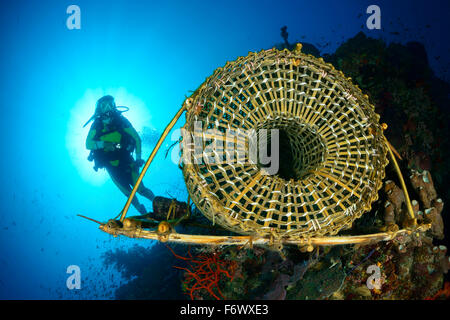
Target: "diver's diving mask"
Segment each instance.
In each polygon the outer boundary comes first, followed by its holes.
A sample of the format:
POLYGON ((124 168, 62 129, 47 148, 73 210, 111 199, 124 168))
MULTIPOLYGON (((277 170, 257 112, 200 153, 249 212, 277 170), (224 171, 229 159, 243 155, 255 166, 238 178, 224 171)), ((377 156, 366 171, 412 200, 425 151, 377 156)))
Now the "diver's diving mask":
POLYGON ((94 115, 85 123, 83 127, 86 127, 86 125, 96 118, 100 118, 104 120, 106 119, 110 119, 114 114, 121 113, 125 112, 129 110, 129 108, 124 106, 116 106, 114 99, 111 95, 106 95, 99 99, 96 104, 96 107, 94 115))
POLYGON ((114 99, 111 95, 106 95, 99 99, 96 104, 96 107, 94 115, 85 123, 83 127, 84 127, 96 118, 108 119, 109 118, 116 112, 117 112, 117 108, 114 99))
POLYGON ((110 117, 115 111, 116 113, 116 105, 113 97, 109 95, 108 95, 101 98, 97 101, 95 114, 98 116, 103 117, 110 117))

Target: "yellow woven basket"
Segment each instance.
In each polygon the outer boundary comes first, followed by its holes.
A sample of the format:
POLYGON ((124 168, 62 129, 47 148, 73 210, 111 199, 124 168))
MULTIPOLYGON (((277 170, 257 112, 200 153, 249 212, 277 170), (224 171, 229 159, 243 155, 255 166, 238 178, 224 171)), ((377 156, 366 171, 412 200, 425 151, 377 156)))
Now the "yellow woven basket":
MULTIPOLYGON (((256 129, 277 129, 284 132, 292 158, 292 174, 289 180, 279 175, 267 175, 259 164, 250 162, 247 155, 240 163, 220 162, 184 163, 182 168, 188 191, 194 203, 206 217, 225 228, 243 234, 252 234, 296 237, 333 235, 343 228, 350 227, 353 221, 371 208, 371 203, 376 200, 385 175, 384 169, 388 162, 386 157, 387 149, 379 119, 368 99, 348 78, 321 59, 295 51, 271 49, 241 57, 216 70, 190 98, 185 127, 188 132, 194 132, 194 123, 200 123, 203 131, 195 134, 205 136, 207 131, 216 130, 220 132, 256 129)), ((243 138, 235 140, 236 150, 248 150, 248 141, 243 138)), ((183 153, 194 153, 193 144, 183 143, 183 153)), ((207 149, 207 142, 203 140, 203 150, 207 149)))

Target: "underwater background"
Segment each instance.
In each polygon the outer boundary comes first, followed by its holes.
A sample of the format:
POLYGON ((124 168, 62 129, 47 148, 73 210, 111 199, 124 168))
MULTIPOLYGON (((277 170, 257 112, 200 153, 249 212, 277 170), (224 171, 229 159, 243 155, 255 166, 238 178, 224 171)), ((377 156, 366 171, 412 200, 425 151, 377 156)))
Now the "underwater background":
MULTIPOLYGON (((0 2, 0 44, 1 162, 0 265, 0 299, 109 299, 134 297, 127 284, 139 276, 145 278, 149 298, 185 298, 181 291, 181 272, 172 267, 171 253, 159 243, 149 255, 156 242, 113 237, 98 230, 97 225, 75 215, 82 214, 104 222, 120 213, 126 199, 103 171, 95 172, 87 158, 89 153, 85 148, 85 140, 89 127, 82 126, 93 114, 96 100, 106 94, 114 96, 117 104, 131 108, 125 115, 140 134, 143 141, 143 159, 148 156, 165 127, 184 101, 215 69, 240 56, 282 44, 280 29, 286 25, 290 43, 303 42, 314 45, 322 55, 333 54, 341 45, 361 32, 370 37, 383 40, 386 44, 416 41, 423 45, 429 65, 437 78, 450 82, 449 1, 443 1, 182 1, 23 1, 0 2), (81 10, 81 30, 69 30, 66 26, 67 6, 77 4, 81 10), (367 30, 367 7, 373 3, 381 8, 381 30, 367 30), (71 264, 81 268, 82 289, 67 290, 67 268, 71 264), (143 271, 141 267, 146 264, 154 266, 143 271)), ((165 152, 178 137, 174 136, 166 140, 144 179, 145 184, 156 194, 186 202, 187 194, 181 172, 176 163, 163 156, 165 152)), ((444 179, 436 189, 442 198, 449 200, 444 179)), ((441 166, 448 166, 448 158, 443 158, 441 166)), ((449 108, 441 110, 446 120, 449 108)), ((138 214, 132 207, 129 214, 138 214)), ((152 206, 143 200, 149 210, 152 206)))

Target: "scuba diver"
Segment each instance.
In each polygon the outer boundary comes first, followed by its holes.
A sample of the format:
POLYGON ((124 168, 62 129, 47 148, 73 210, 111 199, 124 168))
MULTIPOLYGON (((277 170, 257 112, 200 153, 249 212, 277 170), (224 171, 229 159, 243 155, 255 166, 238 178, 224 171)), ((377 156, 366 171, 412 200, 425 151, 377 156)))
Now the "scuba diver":
MULTIPOLYGON (((121 114, 129 109, 124 107, 116 107, 113 96, 107 95, 97 101, 94 115, 87 121, 84 127, 94 119, 86 140, 86 149, 91 150, 88 160, 95 162, 94 169, 96 171, 100 168, 105 168, 115 184, 122 192, 128 198, 139 176, 139 168, 145 163, 141 158, 141 140, 138 134, 129 121, 121 114), (132 155, 135 150, 136 161, 132 155), (126 108, 126 110, 121 111, 117 108, 126 108)), ((142 182, 137 191, 141 195, 152 201, 155 197, 152 191, 145 187, 142 182)), ((133 197, 132 204, 142 216, 148 213, 145 206, 139 202, 137 196, 133 197)))

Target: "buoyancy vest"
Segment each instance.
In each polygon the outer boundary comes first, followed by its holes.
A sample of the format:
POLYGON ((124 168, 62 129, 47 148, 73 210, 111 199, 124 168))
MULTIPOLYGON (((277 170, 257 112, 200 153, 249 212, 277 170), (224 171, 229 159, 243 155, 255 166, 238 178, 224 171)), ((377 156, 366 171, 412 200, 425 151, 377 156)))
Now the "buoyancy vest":
POLYGON ((129 121, 119 113, 116 113, 111 116, 111 123, 106 124, 99 118, 96 119, 92 125, 95 131, 94 140, 109 142, 115 145, 114 149, 110 151, 106 151, 103 149, 92 150, 88 158, 90 161, 94 160, 94 168, 96 171, 100 168, 104 168, 109 163, 116 160, 123 161, 130 158, 136 147, 136 143, 132 136, 123 129, 132 127, 129 121))

